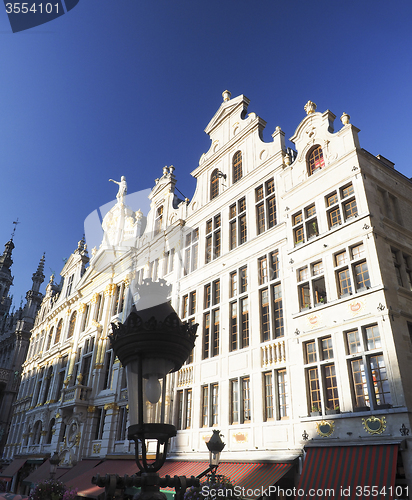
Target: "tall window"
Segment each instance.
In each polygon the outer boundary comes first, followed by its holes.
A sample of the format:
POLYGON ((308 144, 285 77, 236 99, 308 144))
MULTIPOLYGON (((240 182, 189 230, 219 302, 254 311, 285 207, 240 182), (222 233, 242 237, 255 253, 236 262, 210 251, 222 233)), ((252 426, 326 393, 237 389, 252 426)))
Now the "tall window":
POLYGON ((275 226, 277 222, 276 210, 275 186, 273 177, 255 189, 256 214, 257 230, 257 234, 262 234, 265 230, 275 226))
POLYGON ((306 342, 304 346, 305 368, 308 387, 309 403, 309 407, 310 411, 321 412, 328 410, 336 410, 339 406, 339 401, 335 368, 333 361, 334 356, 332 342, 332 338, 330 336, 306 342))
POLYGON ((242 197, 238 202, 234 204, 229 207, 229 212, 230 248, 231 250, 244 243, 247 241, 247 231, 246 208, 246 199, 242 197))
POLYGON ((251 420, 251 405, 250 382, 250 376, 230 380, 230 424, 238 424, 249 423, 251 420))
POLYGON ((316 207, 314 203, 304 209, 296 213, 292 217, 293 230, 294 240, 294 245, 297 246, 316 237, 319 233, 318 229, 318 225, 316 213, 316 207))
POLYGON ((307 160, 308 166, 308 170, 309 176, 313 174, 324 167, 325 165, 322 148, 320 146, 316 146, 310 153, 307 160))
POLYGON ((183 272, 184 276, 197 269, 198 263, 198 249, 199 231, 200 230, 196 229, 185 235, 184 265, 183 272))
POLYGON ((389 383, 389 379, 382 351, 382 347, 380 333, 377 325, 372 325, 359 329, 350 330, 345 333, 347 348, 348 360, 351 374, 353 394, 354 406, 363 407, 378 408, 383 405, 390 405, 392 402, 389 383))
POLYGON ((172 249, 168 251, 165 253, 164 262, 164 266, 163 275, 165 275, 173 271, 174 265, 174 256, 175 250, 173 247, 172 249))
POLYGON ((54 327, 52 327, 48 335, 47 342, 46 350, 47 352, 50 348, 53 336, 54 331, 54 327))
POLYGON ((95 294, 94 299, 95 306, 94 315, 94 320, 99 321, 101 320, 103 315, 104 301, 104 293, 99 293, 101 294, 95 294))
POLYGON ((305 310, 313 306, 321 305, 327 302, 323 263, 321 260, 308 266, 298 269, 297 274, 299 299, 300 311, 305 310))
POLYGON ((66 290, 66 297, 69 297, 71 293, 72 289, 73 282, 74 276, 74 274, 73 274, 69 277, 66 290))
POLYGON ((123 312, 125 295, 125 290, 124 283, 119 283, 121 284, 116 285, 116 288, 113 302, 113 306, 112 315, 116 315, 121 313, 123 312))
POLYGON ((162 228, 163 212, 163 206, 161 206, 156 209, 155 225, 154 230, 154 236, 156 236, 160 232, 162 228))
POLYGON ((230 298, 235 300, 231 301, 229 305, 230 309, 230 350, 232 351, 244 348, 249 346, 249 301, 247 293, 248 283, 247 266, 244 266, 237 271, 232 272, 229 276, 230 280, 230 298))
POLYGON ((94 440, 101 440, 103 437, 106 412, 103 408, 99 408, 97 411, 97 417, 95 423, 96 427, 95 428, 94 440))
POLYGON ((218 392, 219 386, 217 382, 212 384, 202 386, 201 427, 209 427, 214 426, 218 424, 218 392))
POLYGON ((216 169, 212 172, 211 176, 210 187, 210 198, 211 200, 215 198, 219 195, 219 180, 218 169, 216 169))
POLYGON ((220 310, 219 306, 220 302, 220 280, 216 280, 209 284, 205 285, 204 290, 204 303, 203 326, 203 349, 202 358, 204 359, 216 356, 219 354, 220 330, 220 310))
POLYGON ((364 246, 362 243, 349 248, 335 254, 335 272, 339 296, 342 297, 352 294, 353 290, 352 282, 356 292, 361 292, 371 287, 371 285, 367 263, 365 259, 365 251, 364 246))
POLYGON ((123 441, 125 440, 127 436, 126 432, 127 428, 127 410, 126 406, 123 406, 119 408, 119 410, 117 428, 116 437, 116 441, 123 441))
POLYGON ((55 339, 54 343, 55 345, 59 343, 60 341, 61 333, 63 324, 63 320, 61 318, 60 320, 57 327, 55 339))
POLYGON ((233 183, 235 183, 242 178, 243 174, 242 169, 242 155, 241 151, 238 151, 234 154, 233 159, 233 183))
POLYGON ((221 214, 216 214, 213 219, 209 219, 206 223, 206 234, 205 257, 205 263, 208 263, 217 258, 221 256, 221 214))
POLYGON ((281 369, 264 373, 263 372, 264 395, 264 420, 266 421, 276 419, 283 419, 288 418, 289 412, 289 395, 287 374, 286 369, 281 369))
POLYGON ((67 338, 71 338, 73 335, 75 327, 77 314, 77 311, 74 311, 71 316, 70 318, 69 327, 68 331, 67 338))
POLYGON ((179 430, 188 429, 192 427, 192 389, 186 389, 177 391, 177 429, 179 430))
POLYGON ((262 342, 278 338, 284 336, 284 319, 282 293, 280 279, 279 254, 277 250, 261 257, 257 260, 258 266, 260 319, 261 337, 262 342))
MULTIPOLYGON (((197 296, 196 291, 193 291, 188 294, 184 295, 182 299, 182 310, 181 319, 188 322, 190 324, 195 324, 196 302, 197 296)), ((185 363, 189 364, 193 362, 193 349, 185 363)))
POLYGON ((331 229, 342 224, 342 215, 344 222, 358 215, 356 200, 354 194, 353 184, 346 185, 338 190, 331 193, 325 197, 325 201, 327 209, 327 215, 329 227, 331 229))
POLYGON ((88 325, 90 314, 90 304, 86 304, 85 307, 83 315, 82 325, 81 328, 81 332, 85 331, 88 325))

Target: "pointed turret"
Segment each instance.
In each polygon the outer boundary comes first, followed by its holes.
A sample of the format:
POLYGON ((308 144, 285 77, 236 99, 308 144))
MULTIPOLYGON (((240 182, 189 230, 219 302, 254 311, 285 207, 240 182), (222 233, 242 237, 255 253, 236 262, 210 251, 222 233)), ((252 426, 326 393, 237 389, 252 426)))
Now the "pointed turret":
POLYGON ((11 267, 13 263, 12 257, 12 252, 15 247, 13 241, 13 237, 6 243, 4 253, 0 258, 0 318, 3 318, 9 311, 11 305, 12 299, 8 296, 9 294, 10 287, 13 283, 13 278, 11 274, 11 267))
MULTIPOLYGON (((27 302, 24 308, 23 315, 23 321, 26 322, 31 323, 30 329, 33 325, 34 319, 38 309, 43 297, 39 291, 41 285, 45 279, 45 275, 43 274, 45 258, 45 254, 44 253, 40 260, 38 267, 36 271, 32 277, 33 284, 31 289, 26 293, 26 298, 27 302)), ((27 329, 27 324, 24 328, 27 329)))

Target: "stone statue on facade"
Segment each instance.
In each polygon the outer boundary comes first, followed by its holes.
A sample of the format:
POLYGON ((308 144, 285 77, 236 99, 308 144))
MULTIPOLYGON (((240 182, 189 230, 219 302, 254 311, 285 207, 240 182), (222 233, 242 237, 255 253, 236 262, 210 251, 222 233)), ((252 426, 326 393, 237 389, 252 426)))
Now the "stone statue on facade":
POLYGON ((117 194, 116 197, 119 203, 124 203, 124 197, 126 196, 127 192, 127 185, 125 176, 121 176, 121 181, 119 182, 112 179, 109 179, 109 181, 113 182, 119 185, 119 189, 117 194))

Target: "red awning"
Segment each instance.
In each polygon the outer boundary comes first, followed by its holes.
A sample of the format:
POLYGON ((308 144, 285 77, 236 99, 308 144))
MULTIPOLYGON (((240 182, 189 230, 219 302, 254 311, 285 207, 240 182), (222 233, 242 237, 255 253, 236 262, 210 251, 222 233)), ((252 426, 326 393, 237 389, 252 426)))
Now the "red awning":
MULTIPOLYGON (((104 489, 92 484, 92 477, 97 475, 104 476, 107 474, 117 474, 120 476, 128 475, 130 476, 138 472, 138 468, 134 460, 125 460, 120 459, 116 460, 106 460, 95 467, 72 479, 66 481, 64 475, 61 479, 67 486, 78 489, 77 496, 96 498, 104 492, 104 489)), ((81 462, 87 462, 86 460, 81 462)))
MULTIPOLYGON (((50 479, 50 463, 48 459, 27 477, 23 481, 23 483, 28 484, 36 484, 46 480, 50 479)), ((67 469, 61 468, 57 468, 55 475, 55 479, 58 479, 67 472, 67 469)))
MULTIPOLYGON (((259 463, 237 462, 225 462, 220 464, 217 473, 228 477, 235 486, 239 486, 244 489, 245 495, 251 498, 256 498, 260 496, 257 492, 247 491, 248 490, 260 490, 276 483, 293 465, 289 463, 259 463)), ((66 485, 74 488, 78 488, 78 495, 85 497, 96 498, 104 492, 104 489, 96 486, 91 483, 92 477, 98 474, 103 477, 106 474, 117 474, 120 476, 137 474, 138 470, 134 460, 107 460, 85 473, 67 482, 64 475, 61 479, 66 485)), ((160 477, 171 476, 197 476, 209 468, 209 462, 181 461, 177 461, 167 460, 159 472, 160 477)))
MULTIPOLYGON (((289 463, 265 463, 243 462, 221 462, 217 470, 217 474, 224 476, 230 480, 233 485, 243 488, 242 496, 252 498, 256 498, 262 495, 257 493, 276 483, 293 465, 289 463)), ((174 476, 174 475, 190 477, 191 475, 196 476, 203 472, 209 468, 209 462, 171 461, 167 461, 160 471, 162 478, 166 475, 174 476)))
POLYGON ((77 463, 76 465, 69 469, 60 469, 64 471, 60 477, 62 482, 68 483, 74 479, 77 479, 78 477, 92 469, 100 463, 101 463, 101 459, 84 459, 77 463))
POLYGON ((0 473, 0 477, 4 479, 12 479, 15 474, 21 469, 26 462, 27 458, 21 459, 15 459, 5 470, 0 473))
POLYGON ((392 499, 393 497, 396 472, 398 445, 378 445, 368 446, 319 447, 308 448, 298 491, 297 499, 313 497, 313 491, 319 489, 321 493, 314 498, 326 496, 325 490, 331 490, 330 498, 346 500, 359 500, 373 497, 375 500, 392 499))

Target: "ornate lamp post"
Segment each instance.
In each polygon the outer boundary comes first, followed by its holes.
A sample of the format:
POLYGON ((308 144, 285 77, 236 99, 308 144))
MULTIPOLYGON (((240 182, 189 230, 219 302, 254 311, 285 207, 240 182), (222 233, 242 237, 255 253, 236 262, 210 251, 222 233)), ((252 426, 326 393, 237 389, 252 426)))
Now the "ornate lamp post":
POLYGON ((211 482, 215 484, 216 472, 220 462, 220 456, 221 452, 225 446, 225 444, 221 439, 220 435, 220 431, 215 429, 212 436, 208 442, 207 441, 207 446, 209 450, 209 464, 211 472, 211 482))
MULTIPOLYGON (((194 347, 197 325, 190 325, 181 321, 172 307, 167 301, 168 288, 164 279, 154 283, 147 278, 139 288, 140 299, 137 304, 138 310, 134 307, 124 324, 112 324, 112 332, 109 336, 113 350, 126 370, 130 424, 127 438, 135 440, 135 453, 136 463, 141 473, 140 477, 120 478, 120 486, 141 486, 142 490, 140 499, 166 499, 165 495, 159 491, 161 486, 173 486, 178 491, 186 489, 186 487, 199 484, 198 479, 174 478, 160 478, 157 472, 165 462, 170 438, 176 435, 176 427, 166 422, 166 375, 180 369, 194 347), (146 440, 156 440, 155 460, 149 459, 146 440)), ((107 486, 108 478, 104 479, 97 476, 98 486, 107 486)))
POLYGON ((50 466, 50 478, 52 481, 55 477, 55 476, 57 469, 58 464, 59 466, 60 460, 59 455, 57 451, 55 451, 53 455, 49 460, 50 466))

